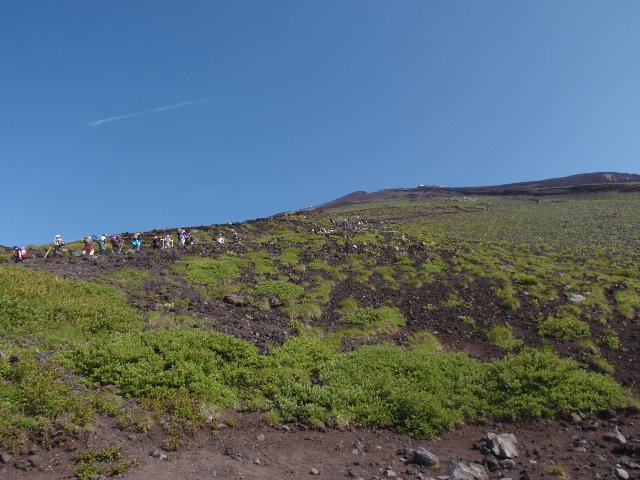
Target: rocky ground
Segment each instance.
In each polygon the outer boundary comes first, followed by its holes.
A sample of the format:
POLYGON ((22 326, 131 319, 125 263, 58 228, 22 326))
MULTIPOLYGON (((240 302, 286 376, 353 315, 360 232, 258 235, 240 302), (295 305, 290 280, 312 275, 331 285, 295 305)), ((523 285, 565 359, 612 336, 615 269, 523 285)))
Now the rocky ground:
POLYGON ((164 452, 157 432, 127 435, 104 425, 93 433, 62 450, 46 451, 37 447, 26 447, 16 455, 2 454, 1 478, 59 479, 73 477, 67 466, 76 448, 97 448, 113 441, 124 446, 125 456, 135 460, 135 465, 122 477, 134 479, 208 479, 219 478, 257 480, 279 478, 341 478, 382 479, 386 478, 460 480, 511 478, 520 480, 544 478, 601 479, 640 479, 640 415, 608 412, 598 417, 590 417, 577 412, 559 419, 535 420, 516 423, 490 423, 466 426, 444 435, 436 441, 420 441, 385 430, 310 430, 300 425, 269 427, 255 414, 239 415, 234 426, 218 425, 215 434, 202 431, 176 452, 164 452))

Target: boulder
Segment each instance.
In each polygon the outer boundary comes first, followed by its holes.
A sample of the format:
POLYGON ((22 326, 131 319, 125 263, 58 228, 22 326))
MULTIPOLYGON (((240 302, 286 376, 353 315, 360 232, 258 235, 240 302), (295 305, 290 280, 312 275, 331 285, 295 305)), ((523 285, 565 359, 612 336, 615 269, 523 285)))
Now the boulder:
POLYGON ((576 294, 571 294, 567 296, 569 302, 576 303, 580 303, 586 300, 586 297, 582 296, 584 295, 576 294))
POLYGON ((628 473, 627 471, 619 467, 615 469, 615 473, 614 471, 616 477, 621 480, 627 480, 630 478, 628 473))
POLYGON ((449 480, 488 480, 488 475, 486 470, 482 465, 475 463, 466 464, 462 462, 457 462, 443 469, 443 473, 449 476, 449 480))
POLYGON ((275 296, 270 296, 268 299, 269 303, 272 308, 277 308, 282 306, 283 304, 283 302, 279 297, 275 296))
POLYGON ((418 465, 431 467, 439 463, 439 459, 436 455, 422 447, 420 447, 415 450, 409 450, 408 455, 409 462, 418 465))
POLYGON ((604 435, 604 439, 618 444, 623 445, 627 443, 626 439, 623 434, 619 431, 617 427, 615 429, 611 431, 604 435))
POLYGON ((515 445, 517 441, 516 437, 512 434, 496 434, 489 432, 486 436, 486 442, 487 446, 497 458, 504 459, 509 459, 517 457, 518 453, 515 445))
POLYGON ((224 301, 232 305, 241 307, 246 305, 247 303, 246 299, 241 295, 236 293, 228 295, 224 297, 224 301))

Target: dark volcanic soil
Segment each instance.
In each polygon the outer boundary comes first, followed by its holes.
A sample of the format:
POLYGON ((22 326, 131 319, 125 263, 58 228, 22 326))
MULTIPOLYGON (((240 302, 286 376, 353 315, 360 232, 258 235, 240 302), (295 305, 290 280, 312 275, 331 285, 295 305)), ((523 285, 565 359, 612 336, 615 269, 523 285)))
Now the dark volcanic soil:
MULTIPOLYGON (((301 479, 306 478, 361 478, 366 479, 393 478, 389 470, 404 479, 437 478, 442 472, 437 468, 423 467, 407 462, 406 450, 424 447, 439 457, 441 465, 445 467, 453 462, 483 462, 484 455, 475 447, 487 432, 516 434, 518 454, 511 469, 489 472, 489 478, 537 479, 542 478, 558 478, 547 471, 550 464, 561 464, 567 475, 563 478, 582 479, 608 478, 618 465, 627 471, 631 479, 640 478, 640 415, 621 415, 611 418, 588 417, 578 422, 568 419, 523 421, 516 424, 491 422, 486 424, 469 425, 443 435, 441 439, 430 442, 417 440, 385 430, 358 429, 313 431, 298 425, 268 427, 257 414, 238 415, 233 427, 220 425, 215 434, 200 432, 177 452, 162 453, 167 457, 160 457, 161 438, 154 432, 143 434, 127 434, 116 429, 104 427, 69 448, 97 448, 114 443, 124 445, 127 458, 136 458, 137 464, 122 477, 143 480, 228 478, 263 480, 277 478, 301 479), (616 428, 628 439, 626 450, 605 438, 606 433, 616 428)), ((34 452, 43 459, 41 467, 24 470, 14 468, 13 463, 31 457, 27 451, 13 459, 0 470, 0 477, 10 479, 51 479, 74 478, 67 465, 72 454, 66 451, 41 451, 34 452)))

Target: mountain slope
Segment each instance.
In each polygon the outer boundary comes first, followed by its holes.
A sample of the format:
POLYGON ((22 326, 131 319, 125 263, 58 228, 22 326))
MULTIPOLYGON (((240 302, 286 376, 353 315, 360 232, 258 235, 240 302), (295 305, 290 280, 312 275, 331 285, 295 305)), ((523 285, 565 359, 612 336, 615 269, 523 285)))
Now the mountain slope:
POLYGON ((324 210, 354 204, 400 199, 412 199, 427 198, 440 195, 560 195, 601 192, 606 191, 618 191, 623 192, 640 191, 640 175, 636 174, 609 172, 596 172, 549 179, 490 186, 462 187, 454 187, 427 185, 423 185, 413 188, 399 188, 385 189, 375 192, 357 191, 315 207, 310 210, 324 210))

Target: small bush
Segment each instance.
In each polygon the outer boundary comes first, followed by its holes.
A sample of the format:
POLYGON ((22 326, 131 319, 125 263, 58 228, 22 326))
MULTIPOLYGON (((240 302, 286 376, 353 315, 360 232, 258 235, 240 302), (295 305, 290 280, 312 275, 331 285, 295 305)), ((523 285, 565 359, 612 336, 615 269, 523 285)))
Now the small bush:
POLYGON ((546 337, 551 337, 559 340, 570 341, 581 338, 585 338, 590 336, 590 332, 589 325, 585 322, 581 321, 570 315, 566 315, 558 317, 550 316, 543 320, 539 324, 539 334, 546 337))
POLYGON ((416 332, 408 336, 407 340, 412 350, 430 353, 438 352, 442 350, 442 345, 440 341, 433 333, 425 331, 416 332))
POLYGON ((510 350, 518 347, 523 344, 522 340, 516 339, 514 338, 513 333, 510 328, 505 325, 497 325, 487 332, 486 336, 489 343, 506 350, 510 350))

